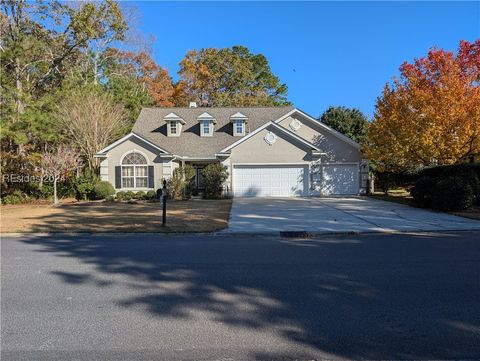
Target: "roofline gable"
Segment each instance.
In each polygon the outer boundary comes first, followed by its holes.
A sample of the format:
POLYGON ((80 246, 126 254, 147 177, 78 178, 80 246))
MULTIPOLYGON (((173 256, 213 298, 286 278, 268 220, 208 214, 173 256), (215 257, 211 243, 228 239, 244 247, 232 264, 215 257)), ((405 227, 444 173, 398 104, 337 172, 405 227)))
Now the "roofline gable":
POLYGON ((159 147, 150 141, 146 139, 135 133, 131 132, 118 140, 114 142, 100 151, 95 154, 98 156, 105 155, 105 152, 106 153, 112 149, 126 140, 131 139, 129 138, 134 137, 142 141, 160 151, 166 154, 170 154, 169 152, 160 147, 159 147))
POLYGON ((360 149, 361 145, 345 135, 339 132, 327 125, 316 119, 308 114, 297 108, 295 108, 290 111, 281 117, 274 121, 275 123, 279 123, 293 114, 297 113, 301 115, 315 124, 316 124, 341 140, 355 147, 355 148, 360 149))
POLYGON ((163 119, 168 122, 173 121, 177 121, 181 123, 183 125, 187 123, 181 117, 176 114, 172 112, 168 114, 167 114, 163 119))
POLYGON ((227 147, 221 150, 219 153, 225 153, 229 151, 250 138, 257 134, 261 131, 265 129, 269 126, 271 126, 303 144, 314 150, 321 152, 321 151, 318 147, 281 126, 272 121, 266 123, 260 127, 255 129, 254 131, 243 137, 234 143, 227 147))

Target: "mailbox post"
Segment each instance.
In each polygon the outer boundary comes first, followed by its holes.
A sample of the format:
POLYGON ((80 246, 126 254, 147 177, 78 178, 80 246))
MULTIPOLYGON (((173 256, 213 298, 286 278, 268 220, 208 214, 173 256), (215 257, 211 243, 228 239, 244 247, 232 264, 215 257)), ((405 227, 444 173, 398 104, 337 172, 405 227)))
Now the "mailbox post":
POLYGON ((165 226, 166 222, 166 209, 167 197, 167 193, 166 180, 163 180, 163 186, 161 194, 162 208, 162 226, 165 226))

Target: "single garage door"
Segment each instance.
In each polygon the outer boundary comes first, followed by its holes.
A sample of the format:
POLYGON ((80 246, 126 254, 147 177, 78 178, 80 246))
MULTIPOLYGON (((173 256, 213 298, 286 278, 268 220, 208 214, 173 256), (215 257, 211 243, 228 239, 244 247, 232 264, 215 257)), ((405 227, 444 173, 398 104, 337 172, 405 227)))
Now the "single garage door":
POLYGON ((235 197, 288 197, 303 196, 308 194, 308 167, 304 166, 279 166, 258 165, 252 166, 233 166, 233 189, 235 197))
POLYGON ((358 178, 359 174, 359 170, 358 165, 330 164, 325 164, 321 166, 321 195, 356 195, 359 191, 359 182, 358 178))

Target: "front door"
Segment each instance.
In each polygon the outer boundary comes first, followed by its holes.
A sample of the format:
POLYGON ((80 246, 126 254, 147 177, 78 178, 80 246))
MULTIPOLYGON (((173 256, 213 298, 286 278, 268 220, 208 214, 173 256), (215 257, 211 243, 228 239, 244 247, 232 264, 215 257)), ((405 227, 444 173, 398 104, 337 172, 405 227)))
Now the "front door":
POLYGON ((199 190, 203 190, 205 189, 204 178, 202 172, 204 167, 203 166, 201 167, 197 167, 196 170, 196 178, 195 176, 196 188, 199 190))

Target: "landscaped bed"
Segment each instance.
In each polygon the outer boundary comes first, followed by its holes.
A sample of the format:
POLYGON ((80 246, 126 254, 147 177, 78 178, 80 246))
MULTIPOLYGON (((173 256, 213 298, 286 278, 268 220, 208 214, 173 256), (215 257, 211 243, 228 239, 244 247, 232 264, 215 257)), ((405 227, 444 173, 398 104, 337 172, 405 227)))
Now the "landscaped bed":
POLYGON ((83 202, 64 204, 57 206, 24 204, 26 205, 1 206, 1 233, 26 232, 89 232, 93 233, 112 232, 212 232, 227 228, 231 204, 231 200, 224 200, 202 200, 172 201, 168 202, 167 221, 166 227, 161 227, 162 211, 160 202, 134 204, 122 202, 83 202))

